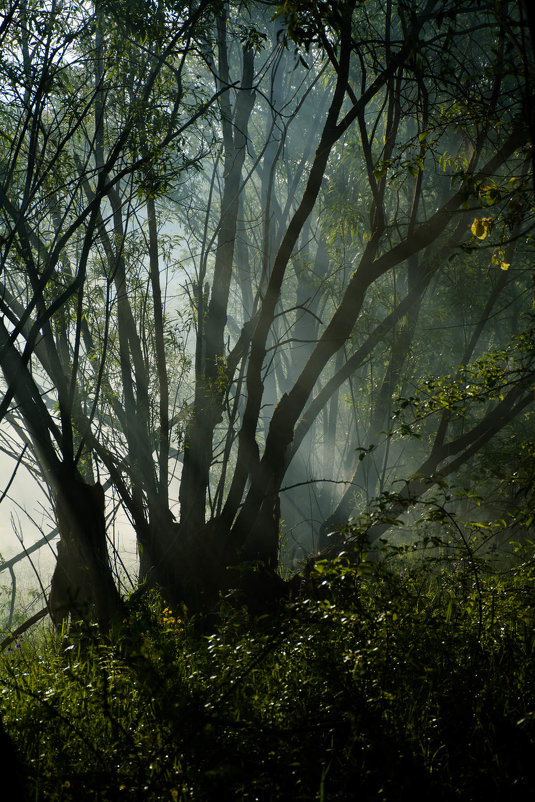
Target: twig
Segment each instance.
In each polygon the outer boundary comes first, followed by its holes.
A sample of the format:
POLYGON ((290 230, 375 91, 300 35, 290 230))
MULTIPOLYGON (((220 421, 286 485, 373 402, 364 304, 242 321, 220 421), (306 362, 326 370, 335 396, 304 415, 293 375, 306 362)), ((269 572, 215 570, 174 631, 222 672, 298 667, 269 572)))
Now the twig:
POLYGON ((44 607, 24 622, 0 643, 0 651, 2 651, 6 648, 18 637, 43 618, 48 614, 48 607, 44 607))

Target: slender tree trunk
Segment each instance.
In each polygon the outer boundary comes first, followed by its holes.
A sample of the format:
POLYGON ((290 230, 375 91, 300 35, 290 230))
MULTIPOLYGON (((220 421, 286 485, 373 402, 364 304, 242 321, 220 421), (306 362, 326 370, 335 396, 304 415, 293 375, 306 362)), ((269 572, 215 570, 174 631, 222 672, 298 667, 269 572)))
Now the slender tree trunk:
MULTIPOLYGON (((196 349, 202 356, 195 361, 198 366, 193 414, 186 437, 180 490, 181 522, 196 531, 204 525, 206 500, 212 456, 212 444, 214 429, 221 418, 222 390, 226 385, 226 366, 223 362, 224 348, 224 334, 234 254, 243 166, 246 153, 248 123, 255 97, 252 88, 254 69, 254 53, 244 48, 242 79, 233 112, 226 92, 222 97, 222 123, 225 153, 224 168, 224 187, 211 294, 204 325, 204 337, 200 334, 196 349)), ((220 78, 223 83, 230 85, 224 13, 218 23, 220 78)))

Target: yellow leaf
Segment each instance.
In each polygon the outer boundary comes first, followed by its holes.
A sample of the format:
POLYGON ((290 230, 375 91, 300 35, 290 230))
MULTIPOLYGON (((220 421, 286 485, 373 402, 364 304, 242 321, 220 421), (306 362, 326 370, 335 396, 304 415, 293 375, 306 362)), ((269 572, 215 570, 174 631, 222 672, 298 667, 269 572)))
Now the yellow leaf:
POLYGON ((482 240, 487 236, 489 228, 492 218, 476 218, 472 224, 471 229, 472 234, 476 237, 482 240))
POLYGON ((510 266, 510 263, 506 262, 504 258, 505 254, 504 249, 500 247, 495 249, 491 260, 493 264, 499 266, 503 270, 508 270, 510 266))

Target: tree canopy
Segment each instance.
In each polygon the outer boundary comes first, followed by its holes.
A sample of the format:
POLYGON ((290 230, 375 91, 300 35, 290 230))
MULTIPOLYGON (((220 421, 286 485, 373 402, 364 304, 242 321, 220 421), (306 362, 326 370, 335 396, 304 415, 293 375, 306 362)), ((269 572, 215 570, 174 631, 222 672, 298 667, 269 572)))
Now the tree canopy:
POLYGON ((347 520, 358 517, 370 547, 390 532, 415 502, 449 482, 465 498, 449 499, 448 515, 470 495, 498 507, 503 529, 518 536, 532 525, 524 503, 513 502, 511 494, 532 494, 534 345, 533 338, 533 52, 529 14, 521 3, 457 0, 338 2, 69 2, 20 0, 3 4, 0 115, 0 365, 3 377, 0 416, 2 450, 47 486, 61 538, 50 606, 58 622, 84 602, 106 626, 123 602, 107 559, 104 516, 95 481, 128 517, 140 548, 139 583, 158 584, 170 602, 204 608, 233 586, 260 597, 281 591, 280 574, 319 550, 341 550, 347 520))

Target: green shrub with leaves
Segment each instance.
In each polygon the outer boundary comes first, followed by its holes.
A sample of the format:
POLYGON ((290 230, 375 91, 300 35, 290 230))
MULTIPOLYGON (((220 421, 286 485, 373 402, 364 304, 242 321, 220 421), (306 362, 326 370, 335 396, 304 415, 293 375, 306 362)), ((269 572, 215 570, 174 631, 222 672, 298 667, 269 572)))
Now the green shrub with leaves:
POLYGON ((187 609, 172 611, 155 592, 130 603, 128 616, 108 641, 92 626, 62 637, 52 635, 37 649, 29 641, 5 651, 0 668, 3 718, 26 766, 32 800, 319 799, 405 800, 432 796, 437 799, 528 799, 535 782, 533 755, 535 744, 535 564, 529 546, 523 546, 513 567, 505 570, 479 560, 477 567, 467 553, 444 556, 432 545, 385 548, 379 561, 353 550, 313 567, 297 598, 272 614, 254 619, 229 596, 211 618, 188 618, 187 609))

